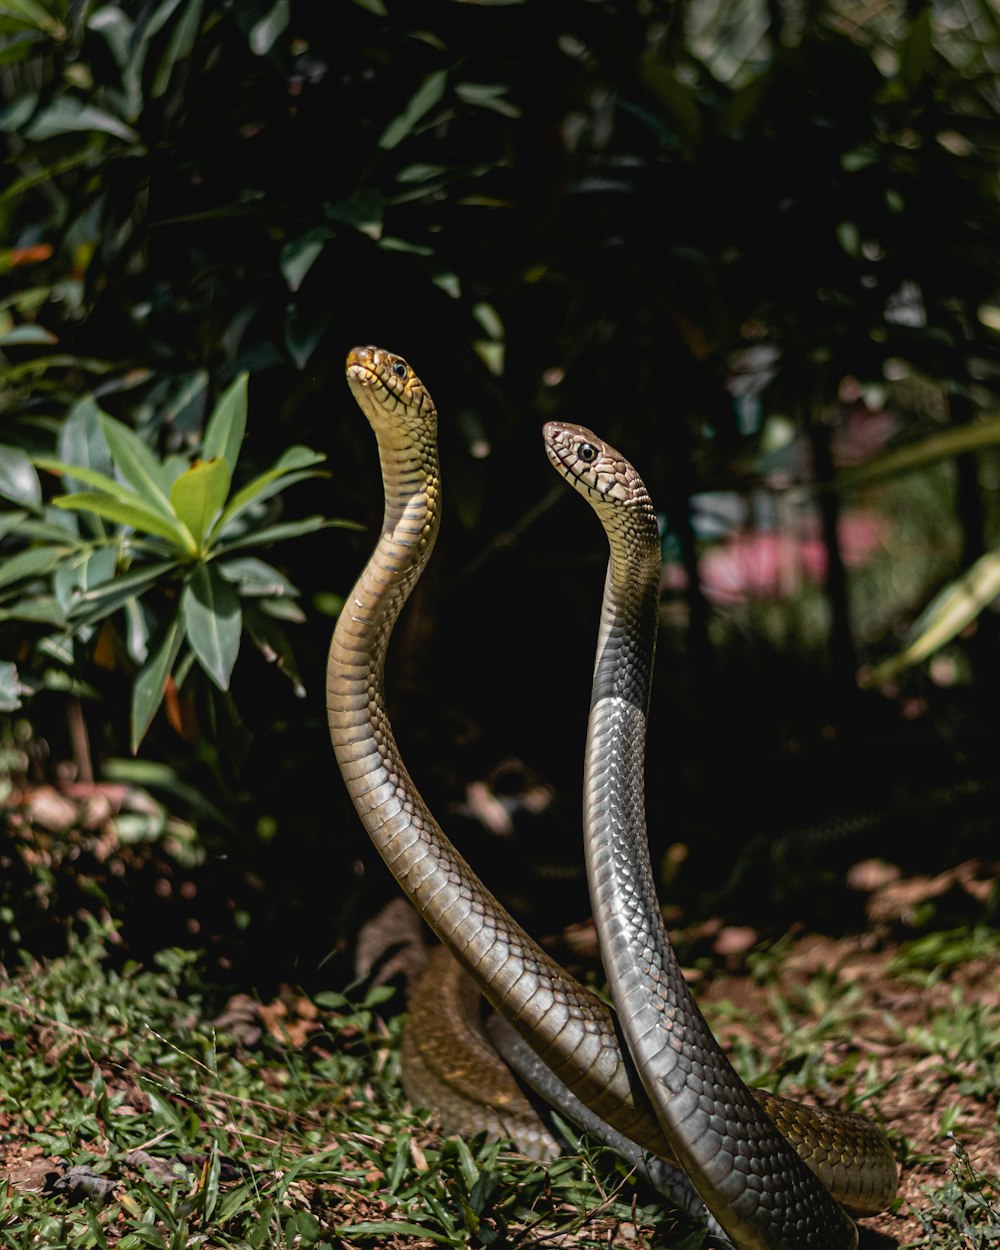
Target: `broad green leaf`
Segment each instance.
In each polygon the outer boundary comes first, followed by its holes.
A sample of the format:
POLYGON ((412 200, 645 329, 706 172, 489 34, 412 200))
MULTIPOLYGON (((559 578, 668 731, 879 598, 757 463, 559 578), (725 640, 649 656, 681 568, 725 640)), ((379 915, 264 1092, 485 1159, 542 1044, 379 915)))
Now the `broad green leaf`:
MULTIPOLYGON (((58 451, 61 461, 68 466, 77 465, 97 472, 112 480, 113 468, 110 454, 101 424, 102 412, 93 396, 88 394, 74 405, 63 424, 59 434, 58 451)), ((73 473, 67 468, 67 489, 72 491, 77 488, 73 473)))
POLYGON ((244 596, 294 596, 299 593, 296 587, 276 569, 262 560, 251 556, 219 561, 216 566, 221 575, 228 581, 237 585, 244 596))
POLYGON ((0 562, 0 586, 6 586, 28 577, 34 577, 49 572, 60 564, 71 552, 73 548, 66 546, 37 546, 21 552, 0 562))
POLYGON ((222 457, 228 465, 231 473, 235 471, 246 429, 248 373, 242 372, 231 384, 219 399, 206 425, 201 455, 206 459, 222 457))
POLYGON ((181 552, 192 557, 196 554, 197 548, 192 536, 182 524, 172 517, 168 518, 149 507, 137 498, 128 502, 95 492, 81 492, 74 495, 62 495, 53 499, 52 505, 69 510, 91 512, 122 525, 127 525, 164 539, 181 552))
POLYGON ((122 475, 135 489, 143 502, 159 511, 166 517, 173 517, 168 494, 169 486, 161 463, 149 447, 129 428, 112 417, 102 415, 101 424, 113 461, 122 475))
POLYGON ((384 202, 381 192, 372 189, 359 192, 327 208, 326 215, 331 220, 349 225, 373 240, 381 238, 383 227, 384 202))
POLYGON ((322 227, 316 227, 298 238, 287 242, 282 249, 280 259, 280 267, 290 291, 297 291, 312 265, 322 251, 330 232, 322 227))
POLYGON ((331 311, 324 311, 315 316, 306 314, 300 304, 293 303, 288 306, 285 319, 285 344, 297 367, 303 370, 332 321, 333 315, 331 311))
POLYGON ((13 532, 17 532, 29 516, 27 511, 19 510, 0 514, 0 540, 8 534, 13 532))
POLYGON ((56 597, 64 612, 70 614, 72 605, 86 591, 106 584, 114 578, 117 561, 117 553, 114 548, 106 547, 97 549, 86 548, 62 562, 55 572, 53 579, 53 586, 56 597))
POLYGON ((447 70, 438 70, 428 76, 411 98, 403 112, 386 127, 378 141, 378 146, 385 150, 390 150, 409 134, 422 117, 439 102, 443 95, 447 79, 447 70))
POLYGON ((253 641, 268 662, 275 664, 291 680, 295 695, 300 698, 305 697, 306 691, 301 679, 291 646, 284 630, 277 622, 260 611, 259 607, 254 601, 249 601, 244 604, 244 616, 246 627, 253 641))
POLYGON ((137 675, 133 686, 131 716, 131 750, 135 755, 164 696, 167 679, 170 675, 185 636, 185 626, 182 612, 178 609, 172 616, 162 623, 150 643, 146 661, 137 675))
POLYGON ((59 341, 57 337, 42 327, 34 324, 22 324, 14 327, 6 333, 0 334, 0 347, 24 345, 53 344, 59 341))
POLYGON ((131 599, 137 599, 145 589, 157 581, 165 578, 179 567, 176 560, 168 560, 140 566, 120 575, 109 582, 86 589, 74 605, 72 613, 74 627, 79 628, 84 625, 92 625, 123 606, 131 599))
POLYGON ((176 64, 188 58, 194 46, 199 30, 204 0, 188 0, 183 13, 174 26, 166 49, 158 67, 150 91, 151 98, 158 98, 166 92, 176 64))
POLYGON ((865 681, 866 685, 880 684, 906 668, 921 662, 950 641, 1000 595, 1000 551, 991 551, 980 557, 965 574, 939 593, 909 631, 909 643, 900 654, 876 667, 865 681))
POLYGON ((188 638, 201 666, 222 691, 228 690, 230 677, 239 649, 242 627, 242 614, 237 594, 213 565, 198 564, 182 592, 180 602, 188 638))
POLYGON ((290 23, 289 0, 275 0, 271 7, 251 28, 249 39, 251 49, 258 56, 266 55, 290 23))
POLYGON ((95 488, 124 503, 142 503, 138 495, 128 486, 98 470, 87 468, 81 465, 68 463, 48 457, 34 457, 34 466, 63 477, 73 477, 79 482, 95 488))
POLYGON ((130 143, 138 142, 138 135, 133 129, 105 110, 68 95, 61 95, 36 115, 24 131, 26 137, 34 141, 41 140, 79 131, 101 131, 130 143))
POLYGON ((219 513, 228 495, 231 477, 230 469, 225 459, 217 456, 211 459, 196 461, 174 481, 170 493, 171 504, 179 519, 187 528, 200 548, 203 539, 209 527, 219 513))
POLYGON ((14 602, 14 606, 0 609, 0 619, 25 621, 65 627, 66 621, 61 609, 53 596, 40 596, 33 599, 20 598, 14 602))
POLYGON ((38 511, 41 505, 42 493, 37 473, 31 459, 23 450, 12 446, 0 445, 0 495, 13 502, 34 511, 38 511))
POLYGON ((22 689, 18 677, 16 666, 11 662, 0 662, 0 711, 5 712, 15 711, 22 706, 20 696, 22 689))

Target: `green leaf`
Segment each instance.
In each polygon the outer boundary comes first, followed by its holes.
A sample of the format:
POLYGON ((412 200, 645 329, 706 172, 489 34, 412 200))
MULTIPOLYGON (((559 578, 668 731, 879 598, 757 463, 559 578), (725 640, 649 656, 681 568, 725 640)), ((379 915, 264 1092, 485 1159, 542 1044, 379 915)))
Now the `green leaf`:
POLYGON ((12 532, 16 533, 29 516, 27 511, 19 510, 0 514, 0 539, 2 539, 12 532))
MULTIPOLYGON (((311 465, 322 463, 326 457, 303 446, 293 446, 284 453, 270 470, 264 472, 234 494, 216 524, 213 533, 221 533, 239 516, 255 502, 276 492, 267 488, 284 477, 298 481, 303 476, 313 475, 293 474, 295 470, 304 469, 311 465)), ((286 484, 291 485, 292 481, 288 480, 286 484)))
POLYGON ((15 503, 34 511, 38 511, 41 505, 42 494, 37 472, 28 455, 22 450, 16 447, 0 444, 0 495, 15 503))
POLYGON ((167 679, 171 673, 185 635, 185 625, 181 611, 177 610, 173 615, 163 622, 150 641, 146 661, 137 675, 133 686, 131 716, 131 750, 135 755, 164 696, 167 679))
POLYGON ((329 520, 321 516, 313 516, 302 520, 276 524, 257 531, 253 531, 234 539, 228 540, 217 548, 219 555, 251 546, 266 545, 314 532, 326 526, 360 529, 365 528, 355 523, 329 520))
POLYGON ((420 119, 439 102, 443 95, 447 79, 447 70, 439 70, 429 75, 411 98, 404 111, 387 126, 378 140, 378 146, 386 151, 392 148, 408 135, 420 119))
POLYGON ((168 494, 169 485, 162 465, 150 448, 128 427, 111 417, 102 414, 100 421, 114 463, 123 476, 137 491, 143 502, 159 511, 168 518, 173 516, 168 494))
POLYGON ((350 197, 327 208, 327 215, 330 220, 340 222, 351 226, 374 240, 378 240, 382 235, 384 202, 382 195, 379 191, 373 189, 359 192, 350 197))
POLYGON ((125 501, 106 494, 93 492, 80 492, 73 495, 61 495, 52 500, 53 505, 68 510, 90 512, 123 525, 127 525, 164 539, 180 552, 191 557, 196 556, 197 548, 191 535, 181 523, 154 510, 135 497, 133 501, 125 501))
MULTIPOLYGON (((77 465, 97 472, 112 480, 113 467, 109 450, 101 425, 102 412, 93 396, 87 394, 72 407, 61 428, 58 443, 58 451, 62 462, 67 465, 77 465)), ((69 491, 77 490, 76 480, 65 483, 69 491)), ((66 469, 66 476, 73 479, 72 470, 66 469)), ((90 485, 100 485, 96 481, 90 485)))
POLYGON ((6 586, 25 578, 38 576, 49 572, 56 567, 73 551, 70 546, 40 546, 28 549, 4 560, 0 565, 0 586, 6 586))
POLYGON ((42 327, 35 324, 21 324, 0 335, 0 347, 37 344, 53 344, 59 341, 57 337, 42 327))
POLYGON ((283 246, 280 258, 280 268, 291 292, 297 291, 312 265, 322 251, 330 232, 323 227, 316 227, 298 238, 290 241, 283 246))
POLYGON ((36 115, 24 131, 26 137, 35 141, 52 138, 69 133, 83 131, 100 131, 131 143, 138 143, 138 135, 133 129, 105 110, 68 95, 62 95, 36 115))
POLYGON ((206 425, 202 448, 203 458, 223 457, 231 473, 235 471, 246 429, 248 373, 243 372, 236 378, 219 399, 206 425))
POLYGON ((303 698, 306 693, 287 635, 281 626, 261 611, 256 603, 250 601, 244 604, 244 613, 246 626, 254 643, 268 662, 276 665, 291 681, 296 697, 303 698))
POLYGON ((61 563, 54 573, 53 586, 57 600, 65 613, 70 614, 72 606, 85 591, 108 584, 114 578, 117 562, 117 552, 113 547, 98 548, 85 548, 61 563))
POLYGON ((910 642, 900 654, 876 667, 865 680, 866 685, 880 684, 906 668, 921 662, 950 641, 977 617, 979 613, 1000 595, 1000 551, 991 551, 980 557, 967 572, 939 593, 909 631, 910 642))
POLYGON ((251 556, 232 559, 218 562, 217 566, 220 573, 226 580, 237 585, 244 596, 294 596, 299 593, 296 587, 276 569, 262 560, 251 556))
POLYGON ((333 315, 331 311, 324 311, 317 316, 307 315, 299 304, 292 303, 287 307, 285 322, 285 346, 298 368, 303 370, 332 321, 333 315))
POLYGON ((252 26, 249 37, 249 43, 252 51, 259 56, 267 55, 276 41, 288 26, 290 19, 289 0, 275 0, 271 8, 252 26))
POLYGON ((199 548, 208 529, 222 508, 228 495, 231 477, 229 466, 225 459, 217 456, 210 459, 197 461, 175 480, 170 490, 170 500, 179 519, 187 527, 199 548))
POLYGON ((242 614, 237 594, 213 565, 199 564, 182 591, 180 603, 188 638, 201 666, 222 691, 228 690, 230 677, 238 653, 242 629, 242 614))
POLYGON ((20 696, 23 690, 19 681, 16 666, 11 662, 0 662, 0 712, 13 712, 22 706, 20 696))
POLYGON ((166 92, 176 65, 190 56, 199 32, 203 4, 203 0, 188 0, 181 18, 175 23, 166 49, 158 67, 150 91, 151 98, 158 98, 166 92))
POLYGON ((135 491, 99 470, 87 468, 82 465, 68 463, 48 457, 40 457, 36 456, 33 461, 36 467, 66 478, 73 477, 79 482, 94 487, 124 503, 141 502, 135 491))

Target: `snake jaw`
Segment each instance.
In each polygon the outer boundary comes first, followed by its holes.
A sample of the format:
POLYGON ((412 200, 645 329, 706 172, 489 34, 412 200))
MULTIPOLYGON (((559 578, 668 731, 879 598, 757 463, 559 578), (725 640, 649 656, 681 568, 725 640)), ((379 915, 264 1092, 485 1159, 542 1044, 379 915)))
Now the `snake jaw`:
POLYGON ((437 414, 430 396, 408 363, 401 357, 373 345, 353 347, 346 357, 346 378, 357 402, 377 434, 386 428, 387 419, 391 418, 389 429, 398 428, 402 433, 402 422, 410 422, 413 426, 413 433, 425 440, 428 430, 432 438, 437 414))

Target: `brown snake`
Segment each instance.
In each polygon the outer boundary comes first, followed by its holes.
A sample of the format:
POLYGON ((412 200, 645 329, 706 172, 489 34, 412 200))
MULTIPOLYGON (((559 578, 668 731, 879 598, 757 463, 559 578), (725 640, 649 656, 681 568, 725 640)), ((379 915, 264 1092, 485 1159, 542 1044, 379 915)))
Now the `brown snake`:
MULTIPOLYGON (((384 662, 392 627, 431 553, 441 515, 435 408, 427 392, 403 359, 375 348, 356 348, 347 356, 349 386, 377 435, 385 495, 385 512, 380 539, 336 624, 328 664, 328 714, 334 749, 351 797, 368 833, 404 891, 493 1005, 548 1067, 596 1116, 650 1153, 669 1159, 675 1126, 664 1133, 621 1048, 611 1012, 600 999, 574 980, 525 933, 477 878, 440 829, 408 776, 392 734, 383 697, 384 662)), ((795 1154, 765 1145, 760 1161, 743 1138, 728 1137, 754 1119, 738 1092, 739 1114, 703 1108, 706 1090, 720 1084, 730 1098, 728 1077, 708 1080, 694 1096, 688 1127, 716 1143, 714 1158, 731 1158, 706 1181, 681 1129, 678 1155, 693 1172, 692 1179, 740 1250, 762 1247, 845 1247, 853 1244, 854 1226, 830 1203, 833 1214, 795 1222, 800 1193, 813 1190, 795 1154), (763 1233, 754 1232, 755 1211, 777 1212, 763 1233), (789 1210, 784 1176, 792 1177, 791 1224, 781 1229, 789 1210)), ((764 1103, 766 1129, 787 1150, 768 1116, 789 1136, 800 1133, 809 1168, 842 1187, 837 1196, 857 1214, 879 1210, 895 1191, 895 1167, 877 1132, 858 1116, 839 1118, 832 1140, 826 1129, 831 1116, 755 1091, 749 1106, 764 1103), (844 1159, 867 1155, 861 1169, 844 1159)), ((687 1028, 689 1007, 685 1001, 677 1017, 687 1028)), ((676 1100, 687 1108, 691 1095, 680 1089, 676 1100)), ((703 1074, 703 1056, 697 1052, 693 1067, 703 1074)))

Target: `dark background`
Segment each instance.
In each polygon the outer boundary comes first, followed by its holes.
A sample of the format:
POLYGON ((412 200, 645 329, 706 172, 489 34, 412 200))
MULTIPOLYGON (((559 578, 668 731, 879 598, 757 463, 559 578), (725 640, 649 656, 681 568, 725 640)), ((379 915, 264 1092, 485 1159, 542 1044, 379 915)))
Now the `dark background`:
MULTIPOLYGON (((322 689, 332 615, 371 550, 383 506, 374 442, 342 379, 347 349, 371 342, 406 356, 431 391, 440 412, 446 514, 436 555, 393 641, 387 683, 398 740, 427 801, 485 878, 542 935, 588 915, 578 844, 582 751, 606 547, 597 520, 551 474, 539 429, 552 416, 590 425, 634 460, 663 516, 667 568, 649 748, 648 821, 665 894, 688 920, 715 914, 777 934, 796 921, 840 929, 863 923, 861 897, 842 888, 846 868, 873 855, 924 872, 995 850, 997 625, 989 610, 932 662, 870 687, 864 682, 930 600, 996 542, 996 447, 962 453, 961 432, 994 414, 1000 295, 998 168, 1000 28, 990 4, 954 4, 466 3, 450 0, 228 4, 47 5, 48 23, 4 19, 1 124, 13 186, 1 199, 7 316, 57 336, 58 348, 3 344, 3 443, 49 453, 65 413, 87 391, 160 450, 193 450, 211 403, 241 369, 251 371, 245 471, 265 469, 292 442, 327 453, 329 478, 296 486, 285 513, 357 519, 367 531, 323 530, 272 553, 301 592, 306 621, 289 627, 307 698, 246 644, 224 701, 194 674, 182 689, 184 736, 159 715, 139 755, 168 769, 151 791, 195 833, 185 859, 168 835, 98 853, 92 831, 8 829, 2 838, 0 958, 59 949, 67 921, 95 907, 122 918, 124 947, 136 954, 170 942, 205 944, 220 977, 342 985, 358 925, 396 893, 347 802, 328 744, 322 689), (466 787, 484 780, 504 803, 514 828, 499 838, 478 819, 466 787), (903 446, 916 451, 918 469, 850 485, 844 475, 903 446), (842 523, 850 513, 877 533, 861 558, 847 550, 842 523), (727 595, 705 578, 711 552, 737 558, 727 595), (778 572, 738 556, 781 550, 778 572), (958 430, 951 452, 919 452, 958 430)), ((9 807, 20 811, 38 785, 80 778, 65 691, 42 684, 4 728, 9 807)), ((72 668, 97 694, 81 701, 97 779, 123 775, 131 671, 102 669, 83 643, 72 668)), ((0 621, 1 650, 27 675, 47 672, 37 630, 0 621)))

